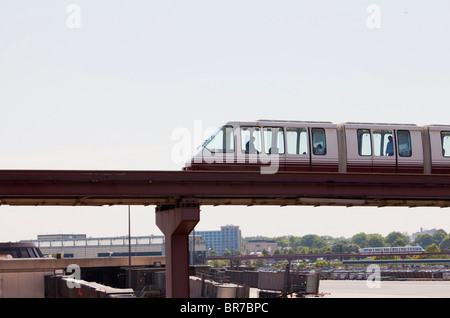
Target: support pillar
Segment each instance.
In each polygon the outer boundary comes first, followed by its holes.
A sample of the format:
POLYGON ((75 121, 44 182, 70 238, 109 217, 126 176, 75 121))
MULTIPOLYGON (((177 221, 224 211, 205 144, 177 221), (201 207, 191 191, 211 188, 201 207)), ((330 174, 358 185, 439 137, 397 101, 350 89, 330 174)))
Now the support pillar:
POLYGON ((200 219, 200 210, 198 201, 195 199, 182 199, 175 205, 164 205, 156 207, 156 223, 165 236, 166 277, 166 298, 189 298, 189 235, 200 219))

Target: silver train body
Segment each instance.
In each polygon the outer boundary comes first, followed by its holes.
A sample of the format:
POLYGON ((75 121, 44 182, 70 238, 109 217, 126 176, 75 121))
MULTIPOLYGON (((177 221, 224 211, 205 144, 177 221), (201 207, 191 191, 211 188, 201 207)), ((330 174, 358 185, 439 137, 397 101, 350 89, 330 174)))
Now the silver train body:
POLYGON ((363 248, 359 249, 360 254, 387 254, 392 253, 390 254, 407 253, 415 253, 420 254, 424 252, 423 248, 419 246, 406 246, 402 247, 371 247, 363 248))

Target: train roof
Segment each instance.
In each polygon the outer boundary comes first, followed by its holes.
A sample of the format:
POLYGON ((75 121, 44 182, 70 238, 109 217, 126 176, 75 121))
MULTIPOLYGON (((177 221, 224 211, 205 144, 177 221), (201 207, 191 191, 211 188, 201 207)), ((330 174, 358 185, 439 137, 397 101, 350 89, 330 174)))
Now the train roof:
POLYGON ((336 127, 337 125, 331 122, 325 121, 307 121, 285 120, 275 120, 259 119, 261 120, 247 121, 230 121, 226 124, 252 125, 260 126, 275 125, 282 126, 291 125, 296 126, 300 125, 305 126, 315 126, 332 127, 336 127))
POLYGON ((425 126, 429 128, 444 129, 450 129, 450 125, 446 124, 432 124, 425 126))
POLYGON ((256 120, 243 120, 239 121, 237 120, 227 122, 227 124, 252 125, 279 125, 284 126, 288 124, 297 125, 308 125, 312 126, 319 125, 333 127, 340 125, 349 126, 364 126, 377 127, 375 126, 384 127, 403 127, 416 128, 427 127, 430 129, 445 129, 450 130, 450 124, 439 124, 419 125, 411 123, 396 123, 380 122, 376 123, 370 122, 350 122, 352 121, 336 124, 330 121, 312 121, 290 120, 279 120, 261 119, 256 120))
POLYGON ((307 121, 289 120, 275 120, 259 119, 258 122, 271 122, 288 123, 292 123, 311 124, 333 124, 332 122, 328 121, 307 121))
POLYGON ((362 125, 369 126, 367 125, 374 126, 409 126, 418 127, 417 124, 413 124, 397 123, 376 123, 358 122, 345 122, 344 125, 362 125))

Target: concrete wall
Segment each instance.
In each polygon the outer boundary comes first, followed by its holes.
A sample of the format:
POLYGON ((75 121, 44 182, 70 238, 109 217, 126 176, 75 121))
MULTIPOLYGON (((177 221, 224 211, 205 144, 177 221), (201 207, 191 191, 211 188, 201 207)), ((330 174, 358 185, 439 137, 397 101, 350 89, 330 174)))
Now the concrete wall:
MULTIPOLYGON (((56 270, 63 270, 72 264, 77 264, 81 269, 92 267, 96 268, 119 267, 124 267, 128 265, 128 257, 119 257, 115 258, 67 259, 8 259, 0 260, 0 298, 45 298, 45 276, 54 274, 56 270)), ((132 257, 132 266, 154 266, 156 262, 165 265, 165 257, 132 257)))
POLYGON ((12 272, 0 273, 0 298, 44 298, 45 287, 44 278, 45 275, 53 274, 53 272, 39 271, 34 272, 12 272))

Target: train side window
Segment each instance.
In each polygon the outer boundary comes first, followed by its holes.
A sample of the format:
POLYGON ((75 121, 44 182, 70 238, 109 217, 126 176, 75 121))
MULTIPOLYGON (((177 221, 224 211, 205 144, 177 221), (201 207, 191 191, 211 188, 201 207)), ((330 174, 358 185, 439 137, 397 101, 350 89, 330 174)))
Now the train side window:
POLYGON ((444 157, 450 157, 450 132, 442 131, 441 133, 442 149, 442 153, 444 157))
POLYGON ((261 152, 262 144, 261 132, 260 127, 241 127, 241 149, 243 153, 250 154, 257 154, 261 152))
POLYGON ((412 153, 411 140, 410 136, 410 132, 405 130, 399 130, 398 132, 397 130, 398 148, 398 153, 400 157, 411 157, 412 153))
POLYGON ((214 153, 234 153, 234 141, 233 126, 224 126, 219 130, 217 131, 215 135, 214 135, 202 145, 204 147, 214 153))
POLYGON ((366 129, 358 129, 357 132, 358 152, 359 156, 371 156, 372 154, 371 141, 371 135, 370 130, 366 129))
POLYGON ((264 145, 264 149, 265 153, 270 154, 284 154, 285 150, 284 143, 284 133, 283 128, 279 127, 264 127, 263 129, 264 145))
POLYGON ((325 129, 321 128, 312 128, 311 130, 312 138, 313 154, 316 155, 326 155, 326 140, 325 129))
POLYGON ((374 155, 377 156, 393 156, 394 154, 394 148, 392 138, 393 140, 393 134, 391 130, 374 130, 373 133, 373 143, 374 155))
POLYGON ((308 150, 307 139, 308 139, 307 132, 305 128, 286 128, 286 146, 288 154, 299 155, 304 155, 308 154, 308 150))

